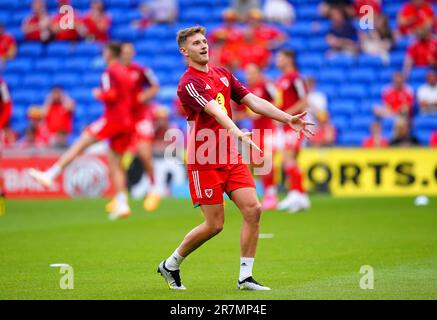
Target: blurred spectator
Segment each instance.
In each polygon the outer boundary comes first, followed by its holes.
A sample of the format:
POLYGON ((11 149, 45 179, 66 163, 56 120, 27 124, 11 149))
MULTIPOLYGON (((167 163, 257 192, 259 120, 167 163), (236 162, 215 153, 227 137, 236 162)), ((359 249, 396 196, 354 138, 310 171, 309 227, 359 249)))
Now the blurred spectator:
POLYGON ((427 28, 431 28, 433 25, 434 14, 432 6, 430 3, 424 0, 410 0, 408 3, 404 4, 399 13, 397 19, 399 30, 402 35, 412 34, 416 32, 420 28, 426 27, 427 28))
POLYGON ((421 113, 437 113, 437 71, 430 71, 427 75, 426 80, 427 82, 419 87, 417 93, 417 98, 421 113))
POLYGON ((307 110, 311 119, 311 121, 316 122, 317 120, 317 114, 322 113, 327 111, 327 98, 326 94, 322 92, 317 90, 316 85, 316 79, 313 77, 309 77, 307 80, 307 88, 308 92, 307 97, 307 110))
POLYGON ((67 13, 61 13, 60 8, 65 5, 70 5, 70 0, 58 0, 58 8, 55 14, 51 17, 50 24, 50 30, 52 34, 54 40, 63 41, 77 41, 80 39, 79 30, 83 29, 81 20, 78 14, 74 10, 73 12, 74 16, 73 21, 73 28, 71 29, 64 28, 61 24, 67 13))
POLYGON ((1 138, 0 142, 0 146, 6 144, 6 138, 9 134, 8 133, 9 130, 10 132, 9 123, 12 113, 12 102, 9 91, 8 87, 5 81, 0 77, 0 134, 1 138))
POLYGON ((259 0, 232 0, 232 4, 231 6, 236 12, 238 16, 240 21, 244 22, 248 22, 249 14, 250 10, 255 9, 259 10, 260 9, 259 0))
MULTIPOLYGON (((237 25, 237 16, 236 12, 232 9, 228 9, 223 12, 223 16, 224 24, 212 30, 208 37, 208 40, 210 45, 211 59, 212 63, 217 63, 221 56, 223 48, 226 47, 227 50, 234 50, 243 39, 243 33, 237 25)), ((218 62, 222 65, 224 63, 218 62)))
POLYGON ((370 29, 367 33, 361 32, 360 35, 361 46, 363 51, 368 54, 373 55, 379 56, 385 63, 389 63, 389 53, 394 43, 394 37, 392 32, 390 29, 389 20, 387 16, 381 15, 376 15, 375 18, 375 29, 370 29))
POLYGON ((285 0, 266 0, 264 4, 263 11, 264 16, 267 21, 275 23, 279 23, 289 25, 293 23, 295 19, 295 11, 291 3, 290 3, 285 0))
POLYGON ((178 8, 176 0, 148 0, 150 1, 143 2, 140 6, 140 10, 143 17, 140 20, 133 23, 134 27, 139 28, 146 28, 151 25, 157 23, 174 23, 178 16, 178 8))
POLYGON ((400 116, 395 119, 397 120, 396 121, 394 127, 394 133, 393 138, 390 142, 390 146, 398 146, 403 147, 414 146, 419 144, 419 142, 416 137, 413 136, 410 131, 409 122, 406 117, 400 116))
POLYGON ((380 14, 382 9, 381 6, 381 0, 355 0, 354 3, 355 15, 359 17, 361 17, 368 13, 369 13, 367 6, 372 8, 374 15, 376 18, 380 14))
POLYGON ((11 128, 9 124, 6 124, 5 128, 0 129, 0 149, 5 148, 9 148, 14 146, 17 140, 17 133, 11 128))
POLYGON ((417 40, 408 48, 407 53, 405 57, 404 64, 404 73, 407 77, 414 66, 422 67, 425 66, 437 67, 437 40, 432 34, 430 28, 422 28, 417 30, 416 34, 417 40))
POLYGON ((325 111, 321 111, 316 114, 317 125, 314 131, 314 136, 310 140, 311 145, 321 147, 326 147, 335 145, 336 135, 336 130, 330 120, 329 114, 325 111))
POLYGON ((380 117, 388 117, 400 115, 407 117, 411 116, 414 100, 414 95, 413 91, 409 86, 405 84, 405 80, 404 75, 400 72, 394 72, 392 79, 392 84, 383 89, 382 98, 383 102, 383 106, 375 109, 375 114, 380 117))
POLYGON ((341 11, 344 15, 350 16, 354 16, 355 12, 355 11, 352 0, 326 0, 322 1, 319 7, 319 11, 321 15, 325 17, 329 17, 333 9, 337 9, 341 11))
POLYGON ((68 135, 72 132, 73 114, 75 103, 59 86, 54 86, 47 97, 42 108, 42 115, 44 118, 44 124, 47 128, 48 135, 50 145, 56 147, 66 147, 68 135))
POLYGON ((248 28, 252 29, 253 35, 256 40, 254 41, 264 45, 270 49, 276 49, 282 46, 286 39, 287 39, 286 35, 277 28, 267 23, 263 23, 263 19, 262 12, 257 9, 253 9, 249 11, 249 15, 248 28))
POLYGON ((331 27, 327 34, 326 39, 328 44, 334 52, 343 52, 352 54, 356 54, 359 52, 358 35, 357 31, 349 18, 347 18, 341 10, 337 9, 331 9, 330 12, 329 17, 331 21, 331 27))
POLYGON ((25 135, 18 142, 18 146, 22 148, 42 148, 48 146, 49 137, 49 133, 45 124, 43 120, 44 116, 41 108, 37 106, 31 106, 28 110, 27 114, 28 118, 28 126, 25 131, 25 135))
POLYGON ((431 134, 430 142, 430 146, 433 147, 437 147, 437 131, 433 131, 431 134))
POLYGON ((109 39, 109 35, 108 33, 111 25, 111 21, 110 17, 106 14, 104 4, 101 0, 92 0, 90 7, 90 11, 83 17, 82 21, 84 29, 85 29, 84 34, 87 39, 95 40, 101 42, 107 42, 109 39))
POLYGON ((362 146, 366 148, 383 148, 388 146, 389 145, 389 141, 382 135, 382 130, 380 121, 376 121, 371 124, 370 131, 371 132, 370 136, 369 136, 363 140, 362 146))
POLYGON ((4 63, 6 61, 14 58, 16 54, 16 43, 14 37, 10 34, 5 32, 4 27, 0 22, 0 64, 4 63))
POLYGON ((32 5, 32 14, 26 18, 23 22, 22 26, 22 30, 25 36, 25 39, 31 41, 40 41, 45 42, 50 39, 50 33, 49 29, 50 25, 50 18, 47 13, 46 6, 44 0, 33 0, 32 5))
POLYGON ((249 28, 245 30, 244 35, 243 41, 237 46, 236 55, 230 55, 227 50, 223 50, 222 55, 221 61, 223 62, 232 69, 238 69, 236 68, 244 69, 247 65, 251 64, 255 64, 261 69, 265 68, 269 64, 271 53, 266 47, 263 43, 258 42, 255 37, 252 29, 249 28))

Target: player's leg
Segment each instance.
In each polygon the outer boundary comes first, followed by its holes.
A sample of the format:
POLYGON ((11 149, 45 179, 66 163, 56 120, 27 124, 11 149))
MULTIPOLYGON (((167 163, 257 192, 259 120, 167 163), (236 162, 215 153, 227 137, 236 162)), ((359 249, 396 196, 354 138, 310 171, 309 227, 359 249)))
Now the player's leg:
POLYGON ((236 164, 231 167, 225 183, 225 189, 232 201, 236 204, 243 216, 243 222, 241 230, 240 239, 241 252, 240 261, 240 273, 238 281, 237 288, 251 290, 270 290, 270 288, 264 286, 255 281, 252 276, 252 271, 257 245, 259 233, 259 225, 262 208, 257 196, 254 181, 248 167, 243 164, 236 164))
POLYGON ((61 156, 56 163, 52 165, 48 170, 42 171, 34 169, 29 169, 28 174, 42 184, 47 187, 51 186, 54 180, 62 171, 68 165, 88 147, 96 141, 93 135, 86 131, 85 131, 75 143, 63 154, 61 156))
POLYGON ((287 176, 289 186, 289 190, 287 195, 285 199, 278 204, 278 209, 283 210, 289 210, 291 213, 299 211, 303 209, 309 209, 310 205, 309 199, 304 189, 303 184, 303 174, 298 165, 297 158, 300 150, 296 147, 291 146, 284 151, 284 164, 285 172, 287 176))
POLYGON ((269 133, 262 131, 263 133, 261 138, 262 144, 261 142, 263 153, 263 160, 262 165, 263 171, 267 171, 261 176, 261 181, 263 185, 264 194, 262 203, 262 207, 264 210, 268 210, 276 208, 278 203, 277 190, 274 181, 274 175, 273 152, 273 133, 269 133))
POLYGON ((153 146, 151 138, 147 140, 143 139, 138 142, 137 147, 138 155, 143 165, 145 173, 148 175, 150 183, 150 190, 144 202, 144 209, 149 212, 156 210, 159 205, 160 200, 160 196, 158 192, 156 192, 155 187, 155 175, 153 159, 153 146))
POLYGON ((214 204, 212 205, 201 205, 201 208, 205 221, 193 229, 186 235, 181 243, 169 258, 161 262, 158 268, 158 272, 164 277, 167 282, 170 289, 177 289, 181 290, 185 289, 181 281, 179 271, 180 265, 187 256, 207 241, 219 233, 223 229, 224 219, 224 209, 223 204, 214 204))
POLYGON ((232 191, 231 196, 232 201, 236 204, 243 216, 243 220, 240 237, 240 272, 237 287, 243 290, 270 290, 270 288, 262 285, 255 280, 252 275, 252 272, 259 234, 259 227, 262 208, 257 196, 255 188, 251 187, 246 187, 232 191))
POLYGON ((108 155, 109 170, 115 191, 115 205, 109 216, 109 220, 115 220, 120 218, 124 218, 130 215, 131 211, 128 202, 127 180, 126 173, 123 167, 122 160, 122 156, 129 146, 131 139, 131 132, 127 131, 114 136, 109 140, 111 149, 108 155))
POLYGON ((185 289, 180 280, 179 268, 184 258, 222 230, 224 222, 224 208, 223 203, 224 181, 223 175, 226 174, 224 170, 217 169, 215 170, 188 170, 188 177, 191 196, 193 203, 196 207, 200 205, 205 221, 190 231, 170 257, 160 263, 158 271, 165 279, 171 289, 185 289))

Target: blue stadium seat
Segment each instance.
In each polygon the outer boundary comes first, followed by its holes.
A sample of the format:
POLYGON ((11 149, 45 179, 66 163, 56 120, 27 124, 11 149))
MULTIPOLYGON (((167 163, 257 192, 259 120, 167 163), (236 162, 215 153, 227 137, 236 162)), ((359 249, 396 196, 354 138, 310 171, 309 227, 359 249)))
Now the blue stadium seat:
POLYGON ((18 58, 8 62, 6 65, 6 71, 9 72, 18 72, 27 73, 31 70, 33 62, 31 59, 22 58, 18 58))
POLYGON ((339 132, 341 133, 341 132, 346 130, 349 128, 350 124, 349 117, 338 115, 333 114, 331 117, 331 121, 339 132))
POLYGON ((95 43, 81 42, 76 45, 72 53, 76 56, 85 56, 89 58, 93 57, 100 54, 102 49, 100 45, 95 43))
POLYGON ((368 135, 366 131, 351 131, 340 135, 337 140, 339 145, 342 146, 361 146, 363 141, 367 136, 368 135))
POLYGON ((324 37, 318 37, 311 39, 306 43, 308 49, 309 48, 311 50, 324 52, 328 49, 328 45, 324 37))
POLYGON ((328 69, 322 70, 318 76, 321 82, 336 83, 340 83, 346 80, 346 76, 344 71, 340 69, 332 68, 333 69, 328 69))
POLYGON ((77 104, 89 105, 89 103, 94 102, 96 101, 94 97, 92 95, 92 89, 73 89, 75 90, 70 90, 69 93, 73 99, 74 99, 79 103, 77 104))
POLYGON ((6 82, 9 88, 13 88, 17 86, 21 83, 22 79, 19 74, 14 73, 10 72, 12 73, 7 73, 3 75, 3 78, 6 82))
POLYGON ((79 76, 71 74, 59 74, 53 77, 53 83, 62 87, 66 89, 74 87, 80 84, 80 80, 79 76))
POLYGON ((16 104, 21 104, 28 105, 32 104, 37 103, 36 95, 37 97, 37 95, 35 90, 18 90, 13 92, 12 93, 12 99, 15 105, 16 104))
POLYGON ((351 125, 354 130, 366 131, 369 130, 370 124, 374 121, 374 117, 371 115, 367 115, 369 116, 362 116, 356 117, 358 116, 353 117, 352 120, 351 125))
POLYGON ((384 66, 383 62, 380 57, 376 56, 369 55, 365 54, 361 54, 363 55, 358 56, 358 64, 362 67, 371 67, 376 68, 377 71, 380 71, 384 66))
POLYGON ((83 58, 69 58, 65 63, 65 68, 70 71, 75 71, 82 72, 87 69, 90 68, 90 63, 87 59, 83 58))
POLYGON ((309 67, 313 68, 320 67, 325 64, 325 60, 323 55, 317 54, 304 54, 306 55, 301 55, 297 57, 297 62, 300 67, 309 67))
POLYGON ((329 105, 330 112, 337 115, 344 114, 342 115, 348 116, 352 115, 358 112, 358 108, 357 104, 354 100, 350 99, 335 99, 337 100, 332 100, 329 105))
POLYGON ((378 80, 377 75, 377 74, 373 69, 367 68, 355 68, 350 72, 349 79, 353 81, 362 82, 373 83, 378 80))
POLYGON ((427 130, 414 130, 413 133, 415 136, 419 141, 421 145, 429 145, 430 140, 432 132, 433 131, 427 130))
POLYGON ((89 87, 94 87, 99 86, 101 77, 101 74, 99 73, 88 73, 86 74, 85 74, 82 81, 83 81, 83 84, 89 87))
POLYGON ((348 68, 352 67, 356 64, 356 60, 355 58, 350 56, 350 55, 341 54, 337 54, 332 57, 328 59, 325 58, 323 63, 328 65, 332 67, 341 68, 341 67, 348 68))
POLYGON ((115 40, 117 40, 133 42, 137 39, 140 32, 138 29, 135 29, 131 27, 126 27, 126 25, 122 25, 120 26, 112 29, 111 32, 111 38, 115 40))
POLYGON ((34 43, 30 42, 28 43, 24 43, 20 45, 19 44, 18 53, 21 57, 32 57, 32 58, 41 56, 43 51, 43 45, 39 43, 35 42, 34 43))
POLYGON ((437 115, 418 115, 413 121, 413 128, 417 129, 428 130, 437 130, 437 115))
POLYGON ((358 84, 346 84, 340 87, 340 95, 345 98, 361 99, 365 97, 366 97, 367 93, 366 87, 364 85, 358 84))
POLYGON ((57 57, 65 57, 69 56, 72 52, 72 44, 68 42, 53 42, 55 43, 50 43, 47 48, 47 54, 48 56, 57 57))
POLYGON ((62 62, 63 61, 58 58, 48 58, 36 61, 35 66, 35 70, 41 72, 55 72, 61 69, 62 67, 62 62))
POLYGON ((30 75, 26 75, 23 81, 23 85, 31 88, 42 89, 47 88, 52 84, 51 79, 52 78, 47 75, 41 74, 28 74, 30 75))
POLYGON ((429 68, 422 68, 416 67, 412 69, 410 74, 409 76, 409 80, 413 82, 415 82, 424 83, 426 80, 426 75, 429 71, 429 68))

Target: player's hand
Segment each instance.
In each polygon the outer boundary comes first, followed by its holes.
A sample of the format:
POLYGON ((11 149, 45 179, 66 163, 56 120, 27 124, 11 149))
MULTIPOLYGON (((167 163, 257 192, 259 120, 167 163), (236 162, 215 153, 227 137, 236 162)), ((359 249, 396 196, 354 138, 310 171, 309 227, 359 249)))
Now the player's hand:
POLYGON ((240 140, 247 145, 252 147, 261 153, 263 153, 263 151, 253 142, 251 138, 252 136, 252 132, 244 132, 239 135, 238 134, 238 139, 240 140))
POLYGON ((299 138, 301 134, 304 134, 307 138, 311 138, 314 134, 309 128, 309 126, 313 126, 315 124, 307 121, 303 118, 306 116, 307 112, 302 112, 302 113, 292 116, 290 120, 288 121, 288 125, 299 134, 299 138))

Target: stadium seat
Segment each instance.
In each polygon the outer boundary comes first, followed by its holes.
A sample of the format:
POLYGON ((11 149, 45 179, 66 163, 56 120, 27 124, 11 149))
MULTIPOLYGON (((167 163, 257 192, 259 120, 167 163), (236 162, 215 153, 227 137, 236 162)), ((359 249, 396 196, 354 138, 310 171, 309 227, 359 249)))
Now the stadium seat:
POLYGON ((35 70, 41 72, 55 72, 61 69, 62 67, 62 63, 60 59, 58 58, 47 58, 40 60, 36 61, 35 66, 35 70))
POLYGON ((318 77, 319 78, 321 82, 334 83, 340 83, 347 79, 344 71, 340 69, 334 68, 332 69, 326 69, 321 71, 318 77))
POLYGON ((361 146, 363 141, 367 136, 368 135, 366 131, 354 131, 356 130, 346 133, 348 134, 343 134, 339 136, 337 141, 340 146, 361 146))
POLYGON ((24 43, 20 45, 18 49, 18 53, 20 57, 28 57, 32 58, 41 56, 43 52, 43 45, 37 42, 33 43, 29 42, 31 43, 24 43))
POLYGON ((358 108, 357 104, 354 100, 348 99, 338 99, 336 100, 332 100, 329 105, 329 108, 332 114, 339 115, 343 115, 341 114, 348 116, 352 115, 358 112, 358 108))
POLYGON ((373 122, 374 118, 371 114, 367 116, 353 117, 352 119, 351 126, 355 132, 355 130, 357 130, 361 131, 365 131, 369 130, 370 124, 373 122))
POLYGON ((346 84, 340 87, 340 95, 345 98, 361 99, 363 98, 367 95, 367 91, 365 86, 360 84, 346 84))
POLYGON ((31 59, 23 58, 18 58, 11 61, 9 61, 6 65, 6 71, 11 73, 18 72, 25 73, 29 73, 32 67, 33 62, 31 59))
POLYGON ((349 77, 350 80, 358 82, 365 82, 370 83, 375 82, 375 79, 377 79, 376 73, 373 69, 369 68, 356 68, 350 72, 349 77))
POLYGON ((72 51, 72 44, 67 42, 53 42, 55 43, 50 43, 47 48, 47 55, 53 57, 59 58, 60 57, 66 57, 70 55, 72 51))
POLYGON ((23 85, 32 88, 37 88, 44 89, 50 86, 52 82, 51 83, 51 79, 52 78, 47 75, 41 74, 28 74, 30 75, 26 75, 23 81, 23 85))

